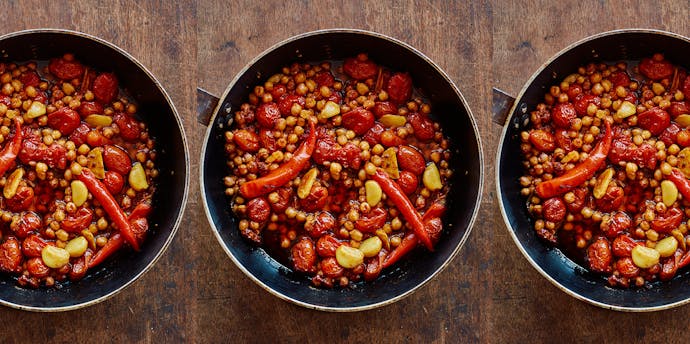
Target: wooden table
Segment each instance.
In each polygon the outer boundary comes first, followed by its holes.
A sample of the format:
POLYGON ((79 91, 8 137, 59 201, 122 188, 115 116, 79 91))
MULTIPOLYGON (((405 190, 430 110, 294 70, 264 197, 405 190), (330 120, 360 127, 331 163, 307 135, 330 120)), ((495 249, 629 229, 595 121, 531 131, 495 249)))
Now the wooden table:
POLYGON ((504 225, 497 207, 493 169, 487 168, 482 206, 471 236, 449 268, 411 296, 392 305, 370 311, 345 314, 322 313, 299 307, 275 298, 249 280, 230 261, 213 236, 203 212, 197 174, 204 127, 195 121, 195 89, 199 85, 219 95, 239 70, 257 54, 285 38, 310 30, 338 27, 362 28, 386 34, 411 44, 430 57, 450 75, 468 100, 479 126, 487 163, 493 162, 501 128, 490 121, 491 87, 495 85, 515 95, 541 63, 574 41, 602 31, 630 27, 658 28, 690 36, 688 1, 625 3, 562 1, 531 6, 518 2, 486 1, 354 2, 344 5, 339 1, 159 1, 124 0, 116 2, 79 1, 75 2, 12 1, 4 4, 0 17, 3 33, 29 28, 55 27, 79 30, 113 42, 135 56, 155 74, 170 93, 184 121, 190 145, 192 167, 191 192, 185 218, 171 247, 157 265, 137 282, 110 300, 82 310, 53 314, 32 313, 1 307, 2 342, 217 342, 240 341, 263 342, 276 338, 290 341, 407 342, 555 342, 576 337, 583 341, 679 341, 685 337, 690 306, 655 313, 631 314, 602 310, 571 298, 540 276, 518 252, 504 225))

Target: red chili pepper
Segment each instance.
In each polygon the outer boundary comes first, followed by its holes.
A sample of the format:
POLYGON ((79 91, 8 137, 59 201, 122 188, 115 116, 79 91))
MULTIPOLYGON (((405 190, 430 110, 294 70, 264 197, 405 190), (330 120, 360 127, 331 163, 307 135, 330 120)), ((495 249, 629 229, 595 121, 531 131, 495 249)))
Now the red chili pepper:
POLYGON ((110 193, 105 185, 97 179, 89 169, 84 168, 78 178, 78 179, 84 183, 89 191, 99 202, 111 219, 117 226, 119 231, 127 242, 131 245, 134 250, 139 251, 139 244, 131 229, 129 222, 125 214, 111 193, 110 193))
POLYGON ((393 181, 384 170, 378 169, 375 174, 371 176, 380 186, 383 191, 393 202, 406 220, 410 225, 416 235, 428 250, 433 251, 433 244, 426 231, 422 218, 397 182, 393 181))
POLYGON ((316 132, 314 123, 309 120, 310 130, 309 135, 306 139, 295 152, 290 160, 266 175, 251 181, 244 183, 240 188, 240 192, 242 196, 248 199, 254 198, 263 195, 267 194, 283 186, 292 180, 306 167, 310 160, 316 144, 316 132))
MULTIPOLYGON (((402 240, 400 244, 386 257, 383 263, 383 268, 386 268, 394 264, 413 249, 418 243, 417 237, 414 232, 409 232, 402 240)), ((422 218, 422 221, 425 222, 430 219, 442 216, 447 209, 444 201, 437 201, 429 207, 422 218)))
POLYGON ((674 168, 671 172, 666 178, 674 183, 678 190, 683 196, 686 199, 690 199, 690 182, 680 170, 674 168))
POLYGON ((418 240, 414 232, 408 232, 402 240, 400 244, 388 255, 386 257, 383 262, 383 268, 387 268, 391 266, 401 259, 404 256, 415 248, 418 244, 418 240))
POLYGON ((605 120, 606 130, 604 136, 597 144, 588 157, 588 158, 561 176, 539 183, 536 187, 536 192, 539 197, 543 199, 547 199, 567 192, 580 185, 591 178, 597 170, 601 168, 605 163, 608 154, 611 147, 613 134, 609 122, 605 120))
MULTIPOLYGON (((88 262, 88 268, 93 268, 120 249, 124 244, 124 239, 120 233, 116 233, 111 236, 107 242, 88 262)), ((137 205, 128 217, 128 221, 130 222, 137 219, 146 217, 152 209, 151 205, 145 201, 137 205)))
POLYGON ((444 200, 441 200, 434 202, 427 210, 424 214, 422 220, 424 222, 428 220, 433 218, 440 217, 444 214, 447 208, 446 207, 445 202, 444 200))
POLYGON ((146 202, 141 202, 133 209, 128 218, 129 223, 130 222, 136 219, 143 218, 147 217, 150 212, 151 212, 152 208, 150 204, 146 202))
POLYGON ((11 167, 17 156, 21 148, 23 137, 21 122, 17 119, 15 119, 15 134, 13 140, 6 145, 2 151, 0 151, 0 177, 11 167))
POLYGON ((90 269, 100 264, 107 258, 119 250, 123 246, 125 241, 123 237, 118 233, 114 233, 109 239, 105 245, 97 252, 93 256, 88 262, 88 268, 90 269))

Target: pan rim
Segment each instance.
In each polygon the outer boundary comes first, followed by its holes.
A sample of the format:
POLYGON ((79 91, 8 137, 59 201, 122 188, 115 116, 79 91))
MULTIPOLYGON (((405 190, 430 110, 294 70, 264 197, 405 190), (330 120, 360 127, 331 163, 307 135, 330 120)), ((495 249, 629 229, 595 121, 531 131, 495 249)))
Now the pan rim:
POLYGON ((555 286, 562 291, 576 299, 601 308, 617 311, 634 313, 651 312, 669 309, 690 303, 690 297, 682 300, 663 305, 639 307, 612 305, 578 294, 552 277, 533 260, 517 236, 516 230, 510 223, 506 210, 506 205, 503 201, 500 176, 503 148, 513 115, 516 111, 521 99, 537 77, 553 62, 569 51, 581 45, 600 38, 624 34, 656 34, 678 39, 690 43, 690 38, 671 32, 662 30, 641 28, 629 28, 606 31, 586 37, 568 45, 545 61, 528 79, 516 97, 503 126, 495 158, 497 162, 495 177, 496 189, 499 207, 503 221, 507 230, 520 251, 534 269, 555 286))
POLYGON ((333 28, 307 32, 287 38, 273 45, 255 57, 238 72, 219 98, 219 102, 215 108, 206 131, 200 157, 200 170, 199 177, 202 200, 206 216, 212 231, 226 254, 230 257, 234 264, 238 268, 255 283, 271 294, 281 299, 309 309, 331 312, 353 312, 373 309, 394 303, 408 296, 426 284, 448 266, 464 245, 472 230, 480 208, 484 183, 484 171, 483 150, 477 125, 473 114, 466 100, 453 81, 436 63, 411 45, 386 35, 366 30, 345 28, 333 28), (211 132, 214 128, 213 124, 221 109, 223 102, 241 77, 258 61, 276 49, 289 43, 308 37, 332 33, 351 33, 370 36, 389 41, 406 49, 419 57, 432 67, 450 85, 467 112, 476 140, 479 159, 479 175, 478 192, 467 228, 460 241, 443 264, 442 264, 418 285, 396 296, 386 300, 365 305, 340 307, 317 305, 298 300, 278 292, 249 272, 232 253, 229 247, 222 238, 210 212, 207 197, 204 174, 205 166, 205 155, 211 132))
POLYGON ((184 154, 185 172, 184 188, 179 211, 168 237, 152 260, 138 273, 125 283, 111 291, 92 300, 72 305, 55 307, 45 306, 28 306, 0 299, 0 304, 16 309, 35 312, 52 313, 76 310, 100 303, 114 296, 131 285, 151 269, 167 250, 174 238, 180 226, 187 204, 190 180, 190 158, 187 139, 179 114, 172 100, 158 79, 143 64, 130 54, 115 44, 93 35, 74 30, 51 28, 36 28, 12 32, 0 36, 0 42, 10 38, 36 34, 54 33, 58 34, 75 36, 90 40, 107 47, 122 55, 137 66, 153 83, 160 91, 173 113, 176 124, 181 135, 184 154))

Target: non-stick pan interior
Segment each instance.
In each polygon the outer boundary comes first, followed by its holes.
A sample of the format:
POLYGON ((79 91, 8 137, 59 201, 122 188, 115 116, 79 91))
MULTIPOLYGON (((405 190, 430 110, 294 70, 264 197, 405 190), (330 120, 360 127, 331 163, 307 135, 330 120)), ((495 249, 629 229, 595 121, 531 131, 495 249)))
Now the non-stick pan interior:
POLYGON ((151 134, 156 140, 158 155, 157 166, 160 172, 153 202, 154 209, 149 219, 150 231, 140 253, 126 249, 88 273, 84 279, 75 283, 66 283, 60 288, 25 289, 17 287, 15 279, 5 274, 0 274, 0 302, 14 307, 43 311, 72 309, 102 300, 104 296, 111 295, 130 283, 145 271, 159 256, 172 238, 186 198, 188 174, 186 165, 188 158, 181 127, 173 106, 156 80, 124 52, 107 43, 79 33, 51 30, 34 30, 0 37, 0 61, 5 62, 20 62, 30 60, 45 61, 69 52, 84 64, 102 71, 113 72, 117 75, 120 85, 136 101, 139 108, 138 113, 148 125, 151 134))
POLYGON ((457 251, 469 232, 480 199, 482 177, 481 150, 476 129, 467 106, 445 75, 424 57, 410 48, 384 37, 368 33, 344 31, 331 31, 305 35, 280 44, 261 56, 240 75, 222 98, 218 113, 212 122, 202 159, 202 186, 211 222, 225 249, 244 271, 265 288, 279 296, 305 306, 329 310, 354 310, 368 308, 394 301, 414 290, 440 270, 457 251), (432 112, 441 123, 444 131, 451 139, 455 152, 452 164, 455 174, 449 213, 443 237, 432 254, 419 249, 395 269, 386 271, 374 282, 357 284, 351 288, 319 289, 312 288, 308 279, 279 264, 258 248, 245 241, 239 233, 224 190, 222 179, 229 171, 225 165, 224 140, 223 134, 228 119, 247 98, 253 87, 293 62, 316 62, 326 60, 341 60, 363 52, 368 53, 371 59, 394 70, 410 72, 416 86, 423 90, 432 103, 432 112))
POLYGON ((533 78, 518 97, 508 122, 499 153, 498 178, 500 198, 505 219, 523 253, 531 260, 532 264, 560 288, 578 298, 603 307, 632 311, 651 310, 686 302, 690 296, 690 291, 687 287, 689 279, 688 272, 681 273, 669 282, 652 284, 649 288, 639 289, 616 289, 608 287, 606 281, 602 276, 590 273, 567 258, 558 250, 541 241, 536 235, 526 209, 526 200, 520 193, 518 178, 524 173, 521 161, 519 132, 523 129, 530 112, 543 98, 550 86, 557 84, 566 76, 577 71, 577 68, 591 62, 638 61, 659 52, 675 64, 690 69, 690 42, 685 38, 665 33, 645 31, 623 31, 604 34, 574 45, 551 60, 533 78))

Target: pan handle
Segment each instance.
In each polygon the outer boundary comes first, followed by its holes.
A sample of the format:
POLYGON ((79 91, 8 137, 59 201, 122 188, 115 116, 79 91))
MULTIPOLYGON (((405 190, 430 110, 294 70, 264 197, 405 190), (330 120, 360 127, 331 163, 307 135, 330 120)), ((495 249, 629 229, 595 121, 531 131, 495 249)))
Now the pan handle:
POLYGON ((493 88, 492 105, 492 119, 494 123, 504 126, 508 117, 510 109, 511 109, 515 101, 514 97, 499 89, 495 87, 493 88))
POLYGON ((197 121, 201 124, 208 126, 214 111, 217 106, 219 101, 218 97, 203 89, 198 87, 197 90, 197 121))

